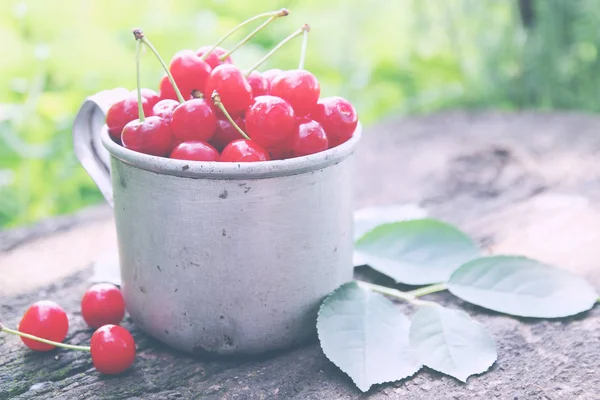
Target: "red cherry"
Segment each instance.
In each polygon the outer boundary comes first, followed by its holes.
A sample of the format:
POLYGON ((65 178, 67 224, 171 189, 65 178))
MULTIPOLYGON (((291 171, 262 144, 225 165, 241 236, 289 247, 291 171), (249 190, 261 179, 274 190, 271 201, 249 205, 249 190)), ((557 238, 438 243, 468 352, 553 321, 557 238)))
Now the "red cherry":
POLYGON ((214 134, 216 127, 216 118, 215 113, 210 104, 203 99, 196 98, 187 101, 179 105, 172 113, 171 128, 175 139, 181 142, 188 141, 208 141, 214 134))
POLYGON ((247 80, 250 85, 252 89, 252 96, 256 97, 259 96, 268 94, 269 86, 267 80, 263 77, 261 73, 257 71, 253 71, 247 76, 247 80))
POLYGON ((130 122, 124 127, 121 139, 124 147, 141 153, 157 156, 165 156, 170 152, 173 145, 173 136, 168 121, 156 116, 151 116, 146 118, 143 122, 138 119, 130 122))
POLYGON ((125 312, 125 305, 122 293, 116 286, 108 283, 101 283, 92 286, 85 292, 81 302, 81 309, 82 317, 89 326, 94 328, 98 328, 104 325, 111 324, 118 325, 123 319, 125 312))
POLYGON ((328 139, 326 133, 319 123, 313 120, 306 120, 299 123, 297 130, 294 133, 291 140, 291 148, 293 155, 297 157, 317 153, 328 149, 328 139))
POLYGON ((224 107, 233 116, 242 114, 252 101, 252 89, 240 69, 231 64, 222 64, 214 69, 207 80, 204 94, 206 99, 211 99, 215 89, 219 94, 224 107))
MULTIPOLYGON (((141 92, 142 98, 146 100, 147 105, 147 109, 151 109, 157 104, 160 99, 160 98, 159 94, 155 91, 147 88, 141 88, 141 92)), ((134 90, 131 94, 137 94, 134 90)), ((153 115, 150 112, 149 115, 153 115)))
MULTIPOLYGON (((159 95, 162 100, 169 99, 174 100, 178 100, 176 92, 171 84, 169 79, 167 75, 164 75, 160 82, 159 87, 159 95)), ((183 99, 192 99, 191 92, 187 94, 182 93, 183 99)), ((176 81, 177 84, 179 88, 179 83, 176 81)))
POLYGON ((269 153, 263 148, 252 140, 238 139, 228 144, 221 154, 220 162, 248 162, 269 161, 270 159, 269 153))
POLYGON ((292 150, 287 147, 282 147, 278 148, 272 149, 269 152, 272 160, 282 160, 295 157, 293 156, 292 150))
POLYGON ((165 120, 170 122, 172 118, 172 114, 175 108, 180 104, 178 101, 170 99, 164 99, 156 103, 152 109, 153 115, 160 117, 165 120))
POLYGON ((94 366, 99 373, 111 375, 122 373, 132 365, 135 359, 136 351, 136 347, 135 342, 131 334, 123 327, 116 325, 105 325, 95 331, 91 338, 90 344, 92 361, 94 366))
POLYGON ((351 103, 342 97, 334 96, 320 99, 317 105, 311 113, 311 117, 315 120, 320 123, 328 136, 330 149, 350 139, 356 129, 358 121, 357 113, 351 103))
POLYGON ((266 79, 269 84, 280 74, 284 71, 283 70, 275 68, 276 69, 270 69, 263 72, 262 71, 262 76, 266 79))
POLYGON ((269 95, 256 97, 253 104, 248 109, 245 115, 246 131, 249 137, 262 146, 269 149, 277 147, 288 139, 292 135, 296 125, 294 117, 294 112, 290 104, 281 98, 269 95))
MULTIPOLYGON (((114 141, 120 142, 123 129, 128 122, 138 119, 138 107, 137 92, 132 90, 127 96, 127 97, 113 104, 106 113, 106 123, 108 128, 109 134, 114 141)), ((157 94, 149 89, 142 89, 142 106, 146 116, 152 116, 152 107, 156 104, 154 96, 152 94, 156 95, 157 94), (150 97, 144 97, 144 93, 148 96, 150 97)))
MULTIPOLYGON (((232 64, 233 62, 229 55, 225 60, 221 61, 220 58, 228 52, 226 50, 220 47, 216 47, 204 61, 213 69, 220 65, 225 64, 232 64)), ((196 52, 199 57, 203 56, 214 46, 208 45, 199 48, 196 52)))
MULTIPOLYGON (((62 342, 67 335, 69 324, 67 316, 65 312, 59 305, 54 302, 46 300, 42 300, 35 303, 29 307, 20 321, 18 331, 29 334, 45 339, 57 342, 62 342)), ((50 345, 26 338, 20 337, 24 344, 32 350, 46 352, 54 349, 56 346, 50 345)))
POLYGON ((283 72, 273 79, 270 88, 271 95, 280 97, 289 102, 297 116, 302 116, 306 115, 312 111, 318 102, 320 93, 320 86, 315 76, 306 70, 298 69, 283 72))
POLYGON ((219 161, 220 155, 218 151, 214 147, 207 143, 202 141, 188 141, 179 144, 171 153, 170 158, 174 159, 198 161, 219 161))
POLYGON ((175 54, 170 63, 169 69, 180 91, 185 99, 189 98, 193 91, 204 91, 206 81, 211 72, 212 68, 204 61, 192 50, 181 50, 175 54))
MULTIPOLYGON (((210 142, 215 148, 221 151, 231 142, 235 140, 240 139, 240 134, 230 122, 226 118, 222 117, 223 118, 217 118, 217 127, 215 133, 210 142)), ((235 117, 234 122, 245 132, 245 124, 244 120, 240 117, 235 117)))

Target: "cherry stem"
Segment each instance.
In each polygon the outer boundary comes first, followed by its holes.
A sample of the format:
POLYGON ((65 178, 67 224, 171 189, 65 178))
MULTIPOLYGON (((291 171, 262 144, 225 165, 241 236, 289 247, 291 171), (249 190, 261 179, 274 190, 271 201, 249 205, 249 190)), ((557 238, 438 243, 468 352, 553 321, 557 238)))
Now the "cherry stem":
POLYGON ((184 103, 185 101, 168 67, 156 49, 152 44, 145 36, 141 29, 134 29, 133 32, 135 39, 140 41, 146 45, 151 50, 158 60, 166 73, 170 82, 176 93, 179 102, 184 103))
POLYGON ((140 122, 145 122, 145 117, 143 109, 142 101, 141 86, 140 58, 141 54, 141 42, 136 40, 136 76, 137 88, 138 110, 138 117, 140 122))
POLYGON ((272 22, 281 16, 285 16, 289 14, 286 9, 283 9, 284 13, 279 12, 273 15, 263 23, 250 33, 235 46, 228 52, 219 58, 222 62, 234 52, 249 41, 258 33, 272 22))
POLYGON ((214 105, 221 110, 222 113, 224 114, 226 118, 243 137, 247 140, 251 140, 249 136, 238 126, 223 105, 221 101, 220 96, 217 91, 213 91, 212 95, 211 97, 214 105))
MULTIPOLYGON (((286 9, 280 9, 282 10, 275 11, 259 14, 248 19, 244 21, 232 29, 228 32, 214 44, 212 48, 201 57, 203 61, 221 44, 237 31, 253 21, 266 17, 276 17, 289 15, 289 11, 286 9)), ((228 55, 234 51, 231 50, 228 55)))
MULTIPOLYGON (((419 295, 429 294, 427 293, 423 293, 415 294, 415 291, 411 292, 403 292, 396 289, 391 288, 374 284, 368 282, 360 281, 356 281, 359 286, 363 288, 405 301, 418 306, 426 306, 437 305, 437 303, 430 301, 422 300, 418 299, 419 295)), ((440 291, 445 289, 445 286, 444 289, 440 288, 436 291, 440 291)), ((432 291, 429 293, 433 293, 435 291, 432 291)))
POLYGON ((310 28, 308 24, 304 24, 304 25, 293 33, 283 40, 268 53, 255 64, 248 70, 246 71, 245 76, 249 76, 250 73, 255 70, 274 54, 278 50, 289 41, 298 36, 309 30, 310 28))
POLYGON ((303 39, 302 43, 301 52, 298 69, 304 69, 306 55, 308 39, 308 34, 310 30, 311 29, 305 29, 303 33, 303 39))
POLYGON ((41 338, 25 333, 5 327, 0 324, 0 331, 20 336, 46 344, 68 349, 75 350, 87 351, 91 351, 91 348, 88 346, 83 346, 71 345, 53 341, 41 338))

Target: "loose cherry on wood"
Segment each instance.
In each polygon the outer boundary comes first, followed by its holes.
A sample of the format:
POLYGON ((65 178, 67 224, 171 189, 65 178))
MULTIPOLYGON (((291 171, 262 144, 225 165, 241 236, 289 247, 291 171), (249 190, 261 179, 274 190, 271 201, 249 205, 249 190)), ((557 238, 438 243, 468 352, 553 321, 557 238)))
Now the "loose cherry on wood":
POLYGON ((136 349, 135 341, 130 333, 124 328, 117 325, 105 325, 95 331, 91 338, 90 344, 92 361, 97 371, 103 374, 112 375, 121 373, 128 369, 133 363, 135 359, 136 349))
POLYGON ((119 325, 123 318, 125 313, 125 303, 121 291, 114 285, 107 283, 101 283, 93 285, 84 294, 81 301, 81 309, 82 317, 89 326, 94 328, 98 328, 104 325, 110 324, 119 325))
MULTIPOLYGON (((217 47, 212 50, 208 56, 204 59, 207 64, 213 69, 222 64, 232 64, 233 62, 232 57, 228 56, 223 60, 219 59, 226 54, 227 54, 227 50, 220 47, 217 47)), ((214 47, 210 45, 206 45, 197 49, 196 54, 200 57, 202 57, 209 51, 214 47)))
POLYGON ((141 121, 137 119, 128 123, 124 128, 121 138, 121 142, 125 148, 142 153, 157 156, 165 156, 171 151, 173 144, 173 135, 168 121, 156 116, 150 116, 141 121))
POLYGON ((314 75, 305 70, 298 69, 281 72, 271 83, 270 90, 271 95, 280 97, 287 101, 293 108, 297 116, 304 116, 310 113, 315 107, 319 99, 320 93, 320 87, 318 82, 314 75))
POLYGON ((181 142, 188 141, 207 141, 213 136, 216 129, 216 118, 214 110, 208 102, 204 99, 194 98, 181 104, 173 111, 170 125, 174 136, 176 140, 181 142))
POLYGON ((328 149, 328 139, 326 133, 319 123, 313 120, 303 120, 298 124, 298 128, 295 130, 291 140, 291 149, 294 156, 298 157, 317 153, 328 149))
POLYGON ((248 162, 269 161, 270 159, 269 153, 262 147, 252 140, 238 139, 228 144, 222 152, 220 161, 225 162, 248 162))
POLYGON ((267 95, 269 91, 269 84, 267 80, 263 76, 260 72, 256 71, 252 71, 246 78, 252 89, 252 96, 255 97, 263 95, 267 95))
POLYGON ((23 339, 27 339, 39 344, 43 344, 52 348, 58 347, 73 350, 87 351, 91 353, 92 362, 97 371, 103 374, 113 375, 121 373, 130 368, 135 359, 136 347, 135 342, 132 336, 126 329, 116 325, 105 325, 96 330, 92 336, 90 346, 84 346, 72 345, 50 340, 44 338, 8 328, 0 324, 0 331, 20 336, 23 339))
POLYGON ((349 101, 339 96, 333 96, 320 99, 317 105, 310 114, 312 118, 321 124, 327 135, 329 140, 329 148, 334 147, 350 139, 356 129, 358 122, 357 114, 355 109, 349 101))
POLYGON ((175 159, 197 161, 219 161, 220 155, 218 151, 214 147, 207 143, 202 141, 187 141, 179 144, 175 147, 170 156, 170 158, 175 159))
MULTIPOLYGON (((240 134, 233 124, 223 117, 219 117, 217 120, 217 127, 215 133, 210 142, 217 150, 221 151, 231 142, 235 140, 240 139, 240 134)), ((241 130, 245 131, 245 121, 241 117, 237 117, 233 120, 238 126, 241 130)))
MULTIPOLYGON (((47 300, 43 300, 35 303, 28 308, 21 320, 18 327, 19 331, 28 334, 56 342, 62 342, 67 335, 69 324, 67 316, 65 312, 57 303, 47 300)), ((56 346, 36 341, 25 337, 20 337, 24 344, 32 350, 46 352, 54 349, 56 346)))
POLYGON ((191 95, 193 91, 204 92, 206 81, 212 70, 208 63, 191 50, 182 50, 175 54, 170 63, 169 69, 177 85, 185 98, 191 95))
POLYGON ((204 94, 205 98, 210 99, 215 91, 219 93, 223 105, 228 112, 233 116, 241 115, 252 102, 252 89, 250 85, 239 68, 231 64, 224 64, 215 68, 207 79, 204 94))
POLYGON ((296 126, 296 122, 294 116, 294 112, 290 104, 278 97, 267 95, 255 97, 253 104, 249 107, 245 114, 246 130, 249 137, 260 145, 268 149, 275 148, 287 141, 291 136, 296 126))

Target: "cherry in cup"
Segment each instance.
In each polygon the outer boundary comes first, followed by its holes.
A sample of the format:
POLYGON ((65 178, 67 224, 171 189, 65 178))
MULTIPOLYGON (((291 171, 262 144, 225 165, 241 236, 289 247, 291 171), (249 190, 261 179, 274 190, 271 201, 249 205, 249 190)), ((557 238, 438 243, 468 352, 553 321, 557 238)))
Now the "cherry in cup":
POLYGON ((140 81, 140 60, 142 32, 136 29, 134 32, 137 47, 136 66, 138 105, 138 118, 127 123, 123 128, 121 135, 121 141, 124 147, 137 152, 158 156, 165 156, 170 152, 173 145, 173 137, 169 123, 169 121, 157 116, 152 116, 146 117, 142 105, 142 97, 140 81))
POLYGON ((228 144, 221 154, 221 161, 226 162, 249 162, 268 161, 271 159, 268 152, 262 147, 252 140, 238 139, 228 144))
POLYGON ((303 120, 298 125, 291 138, 291 153, 296 157, 305 156, 327 150, 329 146, 328 138, 324 130, 319 123, 313 120, 303 120))
MULTIPOLYGON (((217 117, 217 127, 214 136, 211 138, 210 143, 213 146, 218 150, 221 151, 231 142, 240 138, 240 134, 237 128, 228 120, 224 117, 217 117)), ((233 118, 235 125, 243 131, 245 131, 245 121, 241 116, 233 118)))
POLYGON ((205 45, 197 49, 196 53, 199 57, 203 58, 206 63, 213 69, 222 64, 232 64, 233 62, 231 56, 227 55, 228 51, 220 47, 216 46, 205 45), (222 60, 220 58, 224 56, 226 57, 222 60))
POLYGON ((245 114, 245 123, 248 136, 262 146, 268 149, 273 149, 285 143, 291 136, 296 126, 294 111, 289 103, 278 97, 268 95, 255 97, 253 104, 247 110, 245 114))
POLYGON ((169 66, 169 70, 184 98, 189 98, 194 91, 203 92, 205 87, 206 81, 212 70, 209 64, 205 61, 195 52, 191 50, 180 50, 172 59, 169 66))
POLYGON ((215 68, 211 73, 207 81, 204 94, 205 98, 210 99, 212 95, 215 91, 219 93, 224 107, 232 115, 241 115, 252 102, 252 89, 250 85, 241 70, 233 64, 224 64, 215 68))
POLYGON ((220 155, 218 151, 211 145, 203 141, 187 141, 179 144, 174 148, 169 158, 175 159, 197 161, 219 161, 220 155))
POLYGON ((193 140, 208 141, 213 135, 216 129, 216 115, 211 105, 203 99, 198 98, 194 98, 183 103, 173 110, 171 121, 171 129, 176 140, 181 141, 188 141, 193 140))
POLYGON ((253 71, 247 76, 247 80, 250 85, 252 92, 253 97, 255 97, 263 95, 267 95, 269 92, 269 83, 259 71, 253 71))
POLYGON ((315 120, 318 121, 325 131, 329 139, 329 147, 334 147, 350 139, 355 131, 358 123, 357 112, 349 101, 339 96, 333 96, 320 99, 311 113, 311 117, 315 120))
MULTIPOLYGON (((132 91, 123 99, 113 104, 107 112, 106 118, 106 122, 109 134, 112 139, 117 142, 121 142, 121 134, 125 125, 129 122, 138 118, 138 99, 136 91, 132 91)), ((153 90, 143 88, 141 93, 142 97, 142 107, 145 114, 149 116, 152 115, 152 109, 159 99, 158 95, 153 90)))
POLYGON ((282 72, 273 79, 270 85, 270 94, 281 98, 287 101, 293 108, 297 116, 304 116, 310 113, 317 104, 320 94, 320 87, 318 81, 312 73, 302 69, 296 69, 282 72))

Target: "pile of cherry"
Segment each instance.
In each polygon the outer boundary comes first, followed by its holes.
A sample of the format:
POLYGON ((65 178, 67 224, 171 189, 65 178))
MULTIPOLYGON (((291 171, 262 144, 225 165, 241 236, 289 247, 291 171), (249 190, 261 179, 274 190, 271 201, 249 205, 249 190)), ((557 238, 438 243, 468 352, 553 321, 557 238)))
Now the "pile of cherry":
POLYGON ((343 143, 351 138, 357 126, 357 113, 350 102, 338 96, 320 98, 320 84, 313 74, 303 68, 309 27, 305 25, 286 38, 253 66, 245 71, 234 65, 231 54, 272 21, 289 13, 284 9, 251 17, 232 30, 214 46, 203 46, 196 50, 182 50, 176 53, 167 66, 154 47, 141 30, 133 30, 138 45, 137 66, 138 88, 108 110, 105 122, 112 139, 126 148, 149 155, 196 161, 229 162, 250 162, 276 160, 304 156, 324 151, 343 143), (271 69, 260 73, 256 69, 283 45, 296 36, 304 36, 298 69, 289 70, 271 69), (140 87, 140 49, 143 42, 156 55, 166 72, 160 83, 158 93, 150 89, 140 87), (266 16, 266 21, 229 51, 218 46, 223 40, 250 22, 266 16))
POLYGON ((11 329, 0 324, 0 331, 18 335, 26 346, 35 351, 47 352, 59 347, 75 350, 90 351, 92 362, 98 372, 110 375, 122 373, 132 365, 135 359, 136 347, 133 337, 127 330, 119 325, 125 315, 125 303, 120 290, 115 285, 102 283, 94 285, 85 292, 81 302, 81 314, 86 323, 92 328, 96 329, 91 338, 89 347, 62 343, 68 334, 69 322, 66 312, 56 303, 49 300, 39 301, 30 306, 22 317, 17 330, 11 329))

